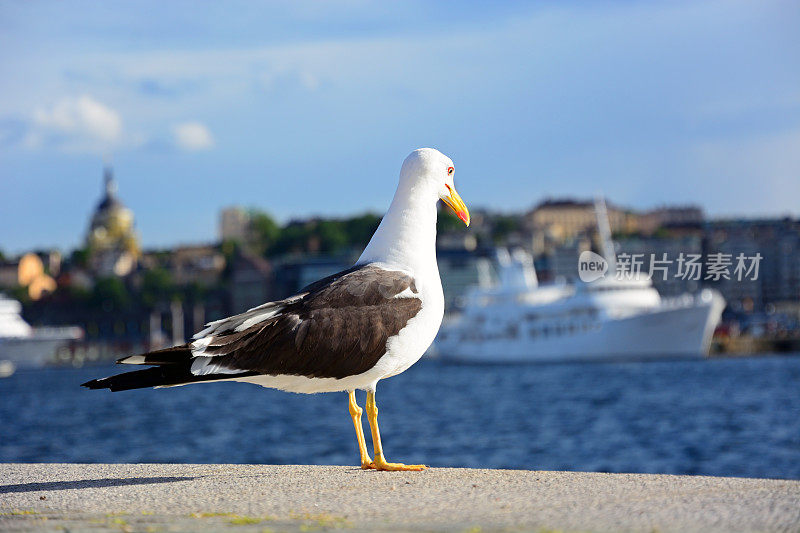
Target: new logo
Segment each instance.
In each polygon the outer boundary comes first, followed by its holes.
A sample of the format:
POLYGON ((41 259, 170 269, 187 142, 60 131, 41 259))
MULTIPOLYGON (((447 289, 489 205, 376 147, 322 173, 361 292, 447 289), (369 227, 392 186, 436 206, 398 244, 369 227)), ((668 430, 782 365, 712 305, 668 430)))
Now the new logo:
POLYGON ((609 268, 608 263, 603 257, 591 251, 588 250, 581 253, 579 257, 578 273, 581 281, 589 283, 603 277, 604 277, 609 268))

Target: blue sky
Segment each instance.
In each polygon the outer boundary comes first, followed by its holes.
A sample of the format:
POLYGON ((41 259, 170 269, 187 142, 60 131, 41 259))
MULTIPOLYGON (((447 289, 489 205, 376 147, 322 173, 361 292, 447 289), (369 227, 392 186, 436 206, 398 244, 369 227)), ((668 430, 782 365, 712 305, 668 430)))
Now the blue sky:
POLYGON ((335 215, 386 209, 403 159, 412 148, 432 145, 454 158, 458 189, 469 205, 505 211, 527 209, 545 196, 606 194, 612 201, 641 209, 667 203, 701 203, 712 216, 800 215, 800 2, 741 1, 605 2, 352 2, 3 2, 0 8, 0 248, 8 253, 49 245, 69 249, 80 243, 101 188, 102 157, 111 153, 123 201, 135 211, 138 229, 146 247, 213 241, 219 208, 232 204, 263 208, 282 220, 316 214, 335 215))

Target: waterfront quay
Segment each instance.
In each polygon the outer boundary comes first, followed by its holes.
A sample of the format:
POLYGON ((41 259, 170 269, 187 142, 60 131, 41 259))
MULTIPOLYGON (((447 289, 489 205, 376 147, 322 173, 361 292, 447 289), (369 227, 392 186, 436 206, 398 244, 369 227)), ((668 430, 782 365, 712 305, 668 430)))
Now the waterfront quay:
POLYGON ((153 464, 18 464, 0 464, 0 531, 63 531, 85 530, 136 531, 298 531, 345 529, 359 531, 782 531, 800 529, 800 481, 716 477, 477 469, 432 468, 422 472, 376 472, 341 466, 205 465, 153 464))

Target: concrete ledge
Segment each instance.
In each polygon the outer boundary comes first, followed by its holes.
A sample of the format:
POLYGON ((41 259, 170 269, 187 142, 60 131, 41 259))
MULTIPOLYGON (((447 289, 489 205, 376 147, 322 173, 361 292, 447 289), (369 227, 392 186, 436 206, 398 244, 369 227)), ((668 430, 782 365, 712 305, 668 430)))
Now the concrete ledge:
POLYGON ((0 464, 0 530, 43 530, 190 531, 199 530, 274 531, 346 529, 361 531, 389 530, 484 531, 490 530, 641 531, 736 531, 797 530, 800 526, 800 481, 653 475, 633 475, 563 472, 458 469, 433 469, 420 473, 394 473, 363 471, 355 467, 317 466, 130 464, 0 464))

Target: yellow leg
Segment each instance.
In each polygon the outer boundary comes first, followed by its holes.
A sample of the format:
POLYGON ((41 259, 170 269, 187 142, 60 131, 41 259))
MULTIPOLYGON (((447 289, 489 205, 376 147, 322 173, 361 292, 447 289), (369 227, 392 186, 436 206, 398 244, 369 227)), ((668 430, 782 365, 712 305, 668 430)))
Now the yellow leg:
POLYGON ((349 391, 349 409, 353 422, 359 447, 361 466, 362 469, 374 468, 374 464, 370 458, 367 449, 365 441, 361 419, 363 411, 358 405, 356 401, 355 391, 349 391))
POLYGON ((407 465, 400 463, 388 463, 385 459, 383 452, 377 419, 378 409, 375 402, 375 395, 374 391, 368 391, 367 394, 366 408, 373 441, 374 454, 375 458, 373 467, 377 470, 398 471, 419 471, 428 468, 424 465, 407 465))

